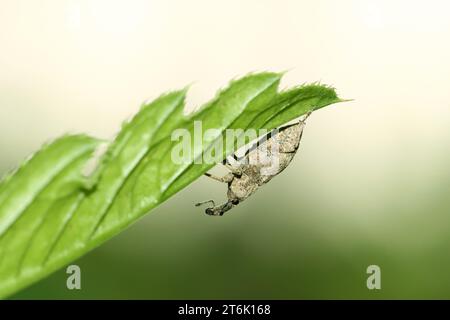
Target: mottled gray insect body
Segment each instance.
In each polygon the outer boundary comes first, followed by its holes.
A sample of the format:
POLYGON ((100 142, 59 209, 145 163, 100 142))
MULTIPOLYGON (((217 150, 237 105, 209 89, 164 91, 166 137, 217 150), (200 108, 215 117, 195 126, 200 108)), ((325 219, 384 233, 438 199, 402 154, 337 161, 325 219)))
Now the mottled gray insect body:
POLYGON ((267 183, 274 177, 283 171, 291 162, 298 150, 305 125, 305 121, 309 114, 307 114, 304 119, 296 123, 282 127, 273 131, 268 135, 262 138, 249 149, 241 159, 237 158, 236 154, 232 156, 231 160, 225 159, 224 164, 231 172, 222 177, 217 177, 207 173, 206 176, 228 184, 228 190, 227 194, 228 200, 225 204, 216 206, 212 200, 196 204, 196 206, 208 203, 214 205, 204 211, 209 215, 220 216, 234 207, 249 197, 261 186, 267 183))

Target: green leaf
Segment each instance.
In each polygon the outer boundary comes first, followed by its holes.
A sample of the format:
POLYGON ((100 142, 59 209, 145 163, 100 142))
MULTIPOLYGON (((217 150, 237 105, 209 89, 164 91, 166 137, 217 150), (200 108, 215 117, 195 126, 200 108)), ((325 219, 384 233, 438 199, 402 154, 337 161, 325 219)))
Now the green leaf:
MULTIPOLYGON (((281 74, 267 72, 249 75, 234 81, 214 99, 192 114, 184 115, 184 103, 187 89, 164 94, 152 102, 144 105, 136 116, 123 126, 116 138, 110 144, 93 173, 87 176, 83 173, 102 141, 83 135, 65 136, 45 146, 18 169, 0 182, 0 296, 5 297, 35 282, 76 259, 118 233, 148 212, 202 175, 215 164, 196 163, 212 146, 223 138, 226 129, 273 129, 308 112, 341 101, 332 88, 317 84, 306 85, 279 93, 278 88, 281 74), (201 121, 203 132, 209 129, 218 129, 208 136, 202 135, 192 143, 192 161, 176 164, 171 158, 171 151, 180 142, 172 140, 172 131, 184 128, 194 137, 195 121, 201 121)), ((226 144, 220 157, 220 161, 237 149, 237 144, 226 144)))

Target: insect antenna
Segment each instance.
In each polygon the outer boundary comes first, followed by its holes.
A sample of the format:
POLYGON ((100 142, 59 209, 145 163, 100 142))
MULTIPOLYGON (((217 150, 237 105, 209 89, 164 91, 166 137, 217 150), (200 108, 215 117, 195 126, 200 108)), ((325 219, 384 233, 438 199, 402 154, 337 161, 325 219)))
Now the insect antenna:
POLYGON ((211 203, 214 208, 215 206, 215 202, 213 200, 210 200, 206 201, 198 203, 195 204, 196 207, 201 206, 206 204, 211 203))

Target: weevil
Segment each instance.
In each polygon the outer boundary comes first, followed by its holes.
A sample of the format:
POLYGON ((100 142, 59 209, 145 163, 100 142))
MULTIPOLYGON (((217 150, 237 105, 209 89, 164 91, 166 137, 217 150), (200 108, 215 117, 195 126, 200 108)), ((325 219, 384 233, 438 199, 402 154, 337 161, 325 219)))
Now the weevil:
POLYGON ((220 177, 207 173, 204 175, 220 182, 227 183, 228 187, 227 196, 228 200, 224 204, 216 206, 213 200, 204 201, 196 204, 198 206, 210 203, 213 206, 206 208, 205 213, 212 216, 221 216, 236 206, 256 192, 258 188, 267 183, 273 178, 284 170, 290 164, 298 150, 307 118, 311 115, 310 111, 304 118, 293 124, 283 126, 279 128, 260 139, 250 148, 246 151, 244 156, 240 158, 235 153, 231 157, 238 162, 238 166, 234 165, 227 157, 222 163, 230 172, 224 176, 220 177), (276 160, 275 170, 266 170, 273 167, 276 160), (269 161, 260 161, 260 158, 265 158, 269 161))

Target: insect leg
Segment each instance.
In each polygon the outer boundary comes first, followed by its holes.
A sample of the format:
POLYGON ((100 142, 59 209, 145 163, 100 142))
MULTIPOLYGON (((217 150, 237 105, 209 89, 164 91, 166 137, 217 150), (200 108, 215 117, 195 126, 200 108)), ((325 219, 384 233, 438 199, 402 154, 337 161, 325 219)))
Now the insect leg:
POLYGON ((228 183, 232 181, 234 177, 233 174, 228 174, 222 177, 220 177, 213 175, 209 173, 205 173, 205 177, 206 176, 217 181, 225 183, 228 183))
POLYGON ((242 168, 240 167, 235 167, 231 165, 227 164, 225 166, 233 175, 237 177, 241 177, 242 175, 242 168))
MULTIPOLYGON (((222 164, 232 171, 234 171, 230 168, 237 168, 235 167, 237 166, 230 162, 229 157, 227 157, 222 162, 222 164)), ((240 158, 234 153, 230 157, 232 157, 235 164, 242 164, 240 163, 244 157, 240 158)))
POLYGON ((211 208, 207 208, 205 211, 206 214, 212 216, 223 216, 225 212, 229 211, 230 210, 238 204, 236 203, 231 201, 227 201, 227 202, 221 205, 212 207, 211 208))
POLYGON ((208 211, 207 209, 206 212, 208 214, 223 216, 225 212, 226 212, 232 209, 235 205, 230 201, 229 201, 224 204, 220 206, 215 208, 216 210, 213 209, 208 211))
POLYGON ((305 122, 309 117, 312 113, 314 111, 309 111, 304 117, 301 121, 300 119, 300 122, 305 122))

